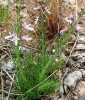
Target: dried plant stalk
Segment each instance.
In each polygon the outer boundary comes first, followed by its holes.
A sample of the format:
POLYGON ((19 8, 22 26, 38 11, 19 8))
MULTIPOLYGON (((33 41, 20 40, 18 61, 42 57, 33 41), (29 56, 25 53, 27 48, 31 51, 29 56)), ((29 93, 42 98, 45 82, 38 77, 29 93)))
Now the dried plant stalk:
POLYGON ((60 0, 50 0, 49 3, 50 1, 50 5, 49 6, 51 14, 46 15, 48 16, 47 27, 46 25, 47 28, 48 38, 54 38, 52 37, 57 36, 58 39, 59 35, 59 31, 64 27, 64 25, 62 17, 62 12, 61 14, 62 10, 61 8, 62 6, 62 1, 60 0))
POLYGON ((76 15, 76 21, 78 18, 78 13, 77 15, 78 5, 78 1, 76 0, 76 7, 75 11, 76 15))

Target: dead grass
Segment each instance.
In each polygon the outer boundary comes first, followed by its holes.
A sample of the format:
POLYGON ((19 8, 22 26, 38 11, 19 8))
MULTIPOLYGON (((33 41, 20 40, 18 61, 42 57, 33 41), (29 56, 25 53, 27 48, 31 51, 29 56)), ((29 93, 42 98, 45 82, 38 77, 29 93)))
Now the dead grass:
POLYGON ((62 16, 62 8, 61 10, 62 6, 62 1, 60 0, 51 0, 50 3, 49 7, 50 9, 51 14, 46 15, 48 16, 48 19, 46 24, 47 30, 48 38, 51 39, 56 36, 58 39, 59 37, 59 31, 63 28, 64 28, 65 25, 64 24, 62 16))

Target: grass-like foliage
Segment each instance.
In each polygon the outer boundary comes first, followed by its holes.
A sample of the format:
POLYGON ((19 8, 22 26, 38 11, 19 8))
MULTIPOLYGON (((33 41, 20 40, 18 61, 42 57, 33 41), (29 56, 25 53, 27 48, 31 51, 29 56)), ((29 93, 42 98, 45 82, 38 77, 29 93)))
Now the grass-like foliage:
MULTIPOLYGON (((16 61, 15 59, 16 69, 16 84, 18 89, 17 92, 22 93, 21 100, 36 100, 40 98, 42 97, 40 96, 45 96, 49 95, 54 92, 56 88, 60 86, 61 83, 57 81, 54 77, 54 75, 57 71, 62 65, 63 64, 63 60, 60 56, 60 52, 62 49, 63 45, 67 42, 70 37, 72 32, 73 32, 73 28, 75 25, 75 23, 71 25, 70 31, 62 36, 61 37, 55 47, 55 53, 52 55, 51 51, 46 51, 47 46, 46 43, 46 34, 45 34, 47 30, 45 19, 44 17, 45 17, 41 9, 41 16, 40 33, 40 44, 38 50, 38 52, 29 51, 24 54, 22 58, 21 57, 21 50, 19 48, 19 44, 15 47, 16 61), (58 59, 58 61, 54 60, 57 59, 58 59)), ((48 17, 51 19, 51 22, 49 21, 51 29, 55 28, 54 26, 58 23, 56 22, 55 21, 56 17, 55 12, 52 12, 53 15, 48 17)), ((19 33, 20 31, 20 27, 17 27, 16 33, 19 33)), ((19 16, 18 19, 21 24, 20 18, 19 16)), ((54 9, 53 5, 52 8, 54 9)), ((19 13, 21 10, 20 8, 19 13)), ((55 31, 58 32, 58 31, 59 30, 55 31)), ((49 31, 50 33, 50 30, 49 31)))
MULTIPOLYGON (((54 0, 52 1, 53 5, 51 5, 51 15, 49 15, 49 23, 46 24, 45 20, 44 16, 45 17, 41 9, 41 16, 40 33, 40 43, 37 52, 29 51, 25 53, 24 54, 21 59, 21 50, 19 48, 20 43, 18 40, 18 43, 16 47, 15 48, 15 53, 16 57, 15 61, 16 69, 16 80, 17 92, 22 94, 21 99, 22 100, 36 100, 41 98, 41 96, 45 96, 50 95, 53 91, 54 93, 55 89, 61 85, 61 83, 57 81, 54 77, 54 75, 57 71, 62 65, 63 64, 63 60, 60 56, 61 53, 59 52, 61 51, 63 46, 68 40, 73 32, 74 29, 73 29, 76 23, 73 23, 70 28, 68 33, 64 34, 59 38, 58 37, 58 42, 54 48, 55 49, 55 53, 53 55, 49 49, 49 51, 45 50, 47 49, 46 40, 46 34, 45 34, 47 30, 47 26, 46 25, 48 24, 49 30, 49 32, 53 33, 53 34, 54 36, 52 37, 57 36, 54 33, 58 33, 59 34, 58 26, 58 22, 56 22, 56 19, 57 15, 54 15, 57 13, 54 8, 55 4, 54 0), (58 59, 58 61, 55 60, 58 59), (52 30, 54 31, 51 31, 52 30)), ((20 34, 21 36, 21 28, 20 30, 21 25, 21 21, 20 12, 22 9, 20 6, 18 17, 17 21, 18 19, 19 24, 16 25, 15 30, 18 35, 20 34)), ((20 4, 22 4, 22 1, 20 1, 20 4)), ((47 0, 47 4, 48 2, 48 0, 47 0)))
POLYGON ((65 44, 70 37, 72 32, 73 32, 73 28, 75 24, 75 23, 71 26, 70 31, 66 34, 65 34, 59 39, 59 43, 57 44, 55 48, 55 52, 53 56, 51 53, 51 51, 47 52, 46 52, 45 35, 45 27, 44 16, 42 12, 41 10, 41 19, 42 19, 40 31, 40 38, 41 36, 39 48, 38 52, 34 53, 36 52, 29 51, 26 53, 24 55, 21 61, 20 58, 20 51, 18 47, 16 48, 16 52, 17 58, 16 65, 18 69, 17 72, 16 81, 17 79, 17 84, 19 91, 19 92, 23 94, 22 98, 24 99, 22 100, 36 100, 42 96, 44 95, 45 96, 50 94, 55 91, 56 88, 60 86, 61 83, 57 81, 54 77, 54 75, 58 69, 59 68, 61 67, 63 63, 63 59, 58 55, 60 55, 60 51, 62 50, 63 45, 65 45, 65 44), (55 60, 57 57, 58 61, 56 62, 55 60))
POLYGON ((25 94, 25 100, 28 100, 29 97, 29 100, 37 100, 35 99, 40 98, 41 95, 48 95, 54 91, 59 85, 60 87, 60 83, 59 83, 52 77, 45 81, 44 81, 53 71, 55 67, 52 64, 52 63, 47 67, 46 67, 51 58, 49 54, 44 54, 44 58, 43 55, 39 55, 37 58, 34 53, 30 52, 26 53, 26 54, 23 61, 24 61, 23 64, 24 69, 23 67, 22 70, 23 75, 22 77, 19 73, 18 83, 21 90, 20 91, 25 94), (34 88, 32 87, 36 87, 34 89, 30 91, 30 89, 34 88), (35 86, 39 84, 40 84, 39 86, 35 86))
POLYGON ((17 75, 17 84, 20 88, 20 92, 24 94, 23 98, 25 98, 25 100, 28 100, 29 97, 29 100, 35 100, 41 97, 41 95, 48 95, 53 92, 56 88, 60 86, 60 82, 57 82, 55 78, 51 75, 53 71, 62 65, 62 61, 61 59, 57 62, 56 62, 54 57, 51 56, 51 52, 46 52, 45 41, 45 29, 44 20, 44 16, 45 15, 41 14, 42 21, 41 30, 41 38, 39 51, 38 53, 34 53, 30 51, 23 56, 23 60, 21 62, 21 66, 19 68, 17 75), (59 66, 56 66, 57 65, 59 66))
POLYGON ((5 22, 6 22, 8 18, 9 6, 10 5, 5 6, 3 3, 1 6, 0 4, 0 22, 4 23, 5 22))

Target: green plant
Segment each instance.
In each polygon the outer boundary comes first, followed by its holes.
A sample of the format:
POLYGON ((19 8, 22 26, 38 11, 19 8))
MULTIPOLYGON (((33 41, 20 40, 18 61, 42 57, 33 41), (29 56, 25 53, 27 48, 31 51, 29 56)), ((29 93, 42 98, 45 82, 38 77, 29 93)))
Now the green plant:
POLYGON ((21 62, 20 59, 20 54, 19 56, 20 51, 19 50, 15 51, 17 52, 16 56, 17 54, 17 59, 16 66, 18 66, 17 74, 16 78, 17 82, 17 86, 19 86, 20 90, 20 92, 24 94, 23 98, 26 100, 28 100, 29 97, 29 100, 37 100, 35 99, 40 98, 41 95, 48 95, 54 91, 59 85, 60 87, 60 83, 56 81, 57 80, 52 77, 54 76, 50 77, 48 76, 57 68, 55 59, 51 57, 51 53, 50 52, 46 52, 45 39, 45 32, 44 17, 43 13, 41 13, 42 24, 41 25, 41 39, 40 46, 39 51, 40 49, 38 56, 35 55, 37 54, 30 51, 24 55, 23 59, 22 60, 21 62), (51 60, 52 58, 52 62, 51 60), (48 62, 50 61, 50 63, 48 62), (49 63, 49 66, 48 64, 49 63), (46 79, 47 78, 49 79, 46 79), (38 85, 40 86, 37 86, 38 85))
MULTIPOLYGON (((55 52, 53 56, 50 50, 48 53, 46 50, 46 46, 47 46, 45 41, 46 41, 45 35, 46 31, 45 25, 47 24, 44 21, 44 15, 42 11, 41 12, 41 18, 40 35, 40 44, 37 53, 30 51, 29 51, 23 55, 22 59, 21 56, 21 51, 19 47, 20 45, 20 40, 18 40, 18 44, 15 47, 15 56, 14 60, 16 68, 16 83, 15 83, 17 88, 16 91, 17 93, 21 93, 23 95, 19 97, 21 98, 19 99, 24 100, 35 100, 39 98, 44 95, 44 96, 49 95, 53 92, 54 92, 55 89, 61 85, 61 83, 56 81, 55 77, 54 79, 54 75, 57 71, 59 67, 60 69, 63 63, 63 59, 58 55, 62 54, 59 52, 62 50, 62 46, 67 42, 73 32, 75 24, 76 23, 73 23, 69 30, 71 30, 70 31, 62 36, 61 37, 58 42, 56 46, 53 48, 55 48, 55 52), (56 63, 55 59, 59 59, 58 60, 56 63)), ((20 0, 20 5, 18 9, 18 13, 17 18, 18 24, 16 24, 14 28, 18 36, 19 34, 19 39, 21 36, 21 22, 20 11, 22 10, 21 6, 22 2, 22 0, 20 0)), ((54 12, 53 12, 54 20, 51 19, 51 21, 54 21, 56 17, 55 18, 54 12)), ((54 22, 53 26, 56 25, 54 22)), ((50 21, 49 22, 50 24, 50 21)), ((52 25, 51 26, 52 28, 52 25)))
POLYGON ((6 5, 2 4, 0 6, 0 22, 2 22, 2 23, 7 21, 8 17, 9 5, 5 6, 6 5))
MULTIPOLYGON (((19 43, 16 47, 15 50, 16 58, 15 62, 16 68, 16 84, 18 89, 17 92, 24 94, 21 97, 22 100, 35 100, 39 98, 44 95, 44 96, 48 95, 53 92, 56 88, 60 86, 60 82, 57 82, 53 75, 55 74, 58 69, 59 68, 61 67, 63 63, 63 59, 59 56, 61 49, 62 51, 62 46, 66 43, 70 36, 73 31, 73 26, 71 26, 70 31, 66 34, 65 34, 60 38, 58 43, 56 47, 55 45, 55 54, 53 55, 51 55, 51 51, 47 52, 46 51, 46 47, 45 40, 46 42, 45 34, 46 30, 45 27, 44 16, 42 12, 41 10, 41 21, 42 19, 41 24, 40 33, 41 39, 40 43, 39 52, 37 53, 33 53, 35 52, 29 51, 29 52, 24 54, 22 60, 20 56, 21 54, 21 52, 19 48, 19 43), (55 60, 57 57, 58 61, 56 62, 55 60)), ((16 33, 20 32, 20 27, 15 26, 18 28, 14 28, 17 29, 16 32, 16 33)), ((19 23, 21 22, 20 19, 20 17, 18 17, 19 19, 19 23)))

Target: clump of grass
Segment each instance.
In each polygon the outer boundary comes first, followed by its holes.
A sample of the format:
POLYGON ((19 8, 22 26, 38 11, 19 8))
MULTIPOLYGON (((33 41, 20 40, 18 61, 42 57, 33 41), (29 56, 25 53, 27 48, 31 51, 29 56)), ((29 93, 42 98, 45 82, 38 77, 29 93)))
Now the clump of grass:
POLYGON ((73 31, 74 24, 72 28, 71 26, 69 33, 68 31, 68 34, 65 34, 61 37, 59 42, 55 48, 55 54, 51 56, 51 51, 47 52, 46 53, 45 36, 45 27, 44 16, 42 12, 41 13, 41 20, 42 19, 40 33, 41 31, 41 39, 40 43, 39 52, 37 53, 33 53, 35 52, 30 51, 24 54, 23 58, 21 60, 20 56, 20 52, 19 48, 15 49, 17 50, 16 53, 17 58, 16 59, 16 73, 17 71, 16 79, 16 83, 18 90, 16 91, 23 94, 21 98, 21 99, 26 100, 35 100, 40 99, 43 95, 45 96, 49 95, 54 92, 56 88, 58 88, 61 84, 61 83, 57 81, 54 77, 54 75, 57 71, 59 67, 60 69, 63 63, 63 59, 59 56, 60 54, 61 49, 62 51, 62 46, 66 43, 70 36, 73 31), (56 62, 55 60, 57 57, 58 61, 56 62))
POLYGON ((48 95, 53 92, 56 88, 60 86, 60 83, 58 82, 57 81, 51 74, 55 69, 61 66, 62 62, 63 62, 62 60, 59 60, 58 64, 61 61, 61 64, 57 67, 56 64, 55 58, 51 57, 51 52, 47 53, 46 51, 45 42, 45 31, 44 16, 42 13, 41 16, 42 21, 41 28, 41 38, 39 52, 37 56, 36 53, 31 52, 31 51, 25 54, 21 62, 20 56, 20 52, 17 52, 18 51, 20 50, 15 51, 18 53, 15 55, 17 55, 17 59, 16 66, 18 66, 17 69, 18 67, 17 73, 16 80, 17 78, 16 82, 17 81, 16 83, 17 85, 20 89, 20 93, 24 94, 23 96, 24 100, 28 100, 29 97, 29 100, 35 100, 41 97, 41 95, 45 95, 44 96, 48 95))

